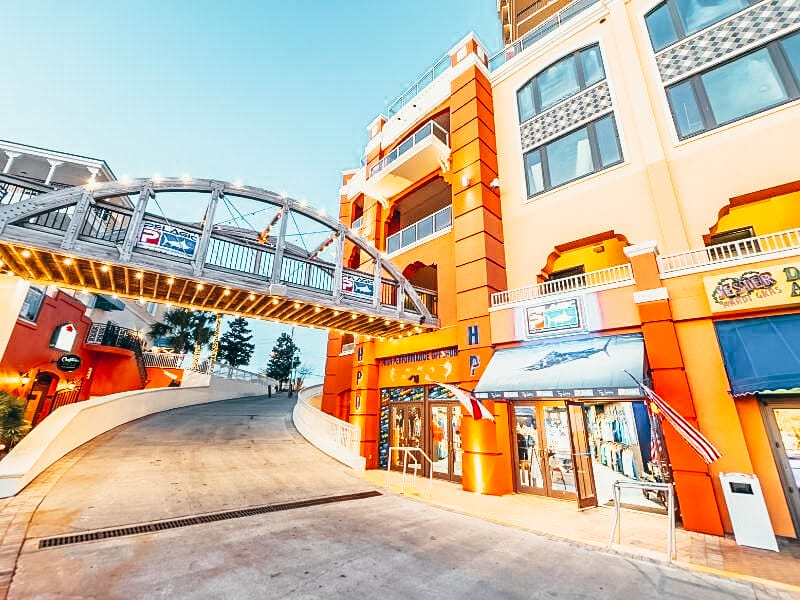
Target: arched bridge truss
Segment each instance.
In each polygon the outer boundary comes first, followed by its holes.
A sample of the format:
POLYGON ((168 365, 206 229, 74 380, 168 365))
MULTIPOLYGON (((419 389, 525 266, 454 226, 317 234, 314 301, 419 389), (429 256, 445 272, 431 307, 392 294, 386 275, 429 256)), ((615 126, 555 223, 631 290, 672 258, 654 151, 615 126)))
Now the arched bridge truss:
POLYGON ((29 280, 123 297, 263 319, 283 321, 376 337, 394 337, 437 327, 435 294, 415 289, 375 247, 337 221, 291 198, 262 189, 214 180, 164 178, 104 183, 53 191, 0 207, 0 258, 3 270, 29 280), (358 247, 363 257, 359 270, 344 268, 344 257, 358 247))

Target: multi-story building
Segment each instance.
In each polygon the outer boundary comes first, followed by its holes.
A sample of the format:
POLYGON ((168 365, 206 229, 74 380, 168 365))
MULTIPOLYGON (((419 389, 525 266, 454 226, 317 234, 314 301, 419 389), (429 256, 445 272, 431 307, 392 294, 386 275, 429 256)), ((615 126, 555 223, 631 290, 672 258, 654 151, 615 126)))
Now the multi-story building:
MULTIPOLYGON (((145 339, 144 335, 163 313, 163 306, 119 299, 110 294, 96 294, 78 290, 61 289, 46 282, 26 281, 12 275, 0 275, 0 308, 5 316, 0 327, 0 386, 26 399, 26 420, 35 425, 59 406, 96 395, 145 387, 148 378, 141 352, 145 339)), ((0 205, 14 204, 57 189, 113 180, 115 175, 104 161, 0 140, 0 205)), ((32 224, 50 228, 67 228, 71 210, 35 217, 32 224)), ((113 230, 108 224, 111 215, 95 210, 85 227, 113 230)))
MULTIPOLYGON (((613 482, 674 482, 685 528, 718 534, 733 530, 719 474, 735 472, 757 475, 774 533, 795 538, 800 530, 800 357, 793 342, 800 329, 800 172, 791 157, 800 119, 800 4, 781 0, 739 1, 575 0, 492 57, 469 35, 370 125, 364 167, 344 175, 340 218, 371 240, 416 283, 436 293, 441 330, 389 340, 365 340, 334 332, 329 339, 323 408, 362 427, 363 453, 371 467, 400 459, 389 446, 420 446, 432 457, 434 474, 461 482, 465 489, 497 494, 515 491, 575 499, 580 507, 608 503, 613 482), (723 456, 709 465, 653 410, 638 382, 644 381, 716 446, 723 456), (460 407, 439 383, 454 383, 473 392, 494 413, 494 422, 462 417, 460 407)), ((622 502, 658 509, 663 499, 656 494, 630 488, 622 502)))

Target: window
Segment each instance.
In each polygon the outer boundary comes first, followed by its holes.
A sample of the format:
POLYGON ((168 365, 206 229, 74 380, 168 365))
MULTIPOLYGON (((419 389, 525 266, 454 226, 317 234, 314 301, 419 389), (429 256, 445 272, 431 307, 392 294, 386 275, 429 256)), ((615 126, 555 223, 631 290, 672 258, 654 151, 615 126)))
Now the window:
POLYGON ((800 97, 800 75, 797 70, 800 63, 800 32, 786 38, 772 42, 766 46, 699 74, 666 89, 679 137, 683 139, 760 112, 800 97))
POLYGON ((524 85, 517 93, 520 122, 524 122, 539 113, 586 88, 606 78, 599 48, 596 44, 576 52, 560 60, 542 71, 524 85))
POLYGON ((37 319, 45 294, 43 289, 31 286, 28 291, 19 314, 19 317, 28 321, 35 322, 37 319))
POLYGON ((757 0, 710 0, 668 0, 649 12, 645 18, 646 24, 653 48, 657 52, 678 41, 746 8, 757 0))
POLYGON ((533 196, 623 161, 622 153, 615 123, 612 115, 607 115, 525 154, 524 159, 528 196, 533 196))

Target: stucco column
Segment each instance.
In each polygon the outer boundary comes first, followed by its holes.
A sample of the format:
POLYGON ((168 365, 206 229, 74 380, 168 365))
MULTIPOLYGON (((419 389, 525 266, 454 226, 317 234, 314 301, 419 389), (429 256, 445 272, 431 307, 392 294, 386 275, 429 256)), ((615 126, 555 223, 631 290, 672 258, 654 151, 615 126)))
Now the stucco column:
MULTIPOLYGON (((653 389, 688 421, 699 429, 694 402, 687 377, 667 291, 662 285, 656 257, 656 242, 648 242, 627 247, 623 250, 630 260, 636 282, 634 298, 638 308, 642 325, 642 332, 652 377, 653 389)), ((684 524, 687 529, 716 535, 723 535, 723 526, 708 466, 671 425, 664 423, 663 431, 672 468, 673 477, 684 524)))

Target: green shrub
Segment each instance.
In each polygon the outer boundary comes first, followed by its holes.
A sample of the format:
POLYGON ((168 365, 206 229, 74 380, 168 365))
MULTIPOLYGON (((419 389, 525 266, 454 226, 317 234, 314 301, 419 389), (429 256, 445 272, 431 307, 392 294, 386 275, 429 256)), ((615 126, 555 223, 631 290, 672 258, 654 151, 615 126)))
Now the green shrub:
POLYGON ((18 397, 6 392, 0 391, 0 443, 4 444, 6 452, 19 442, 27 433, 30 428, 29 423, 24 420, 25 405, 24 401, 18 397))

